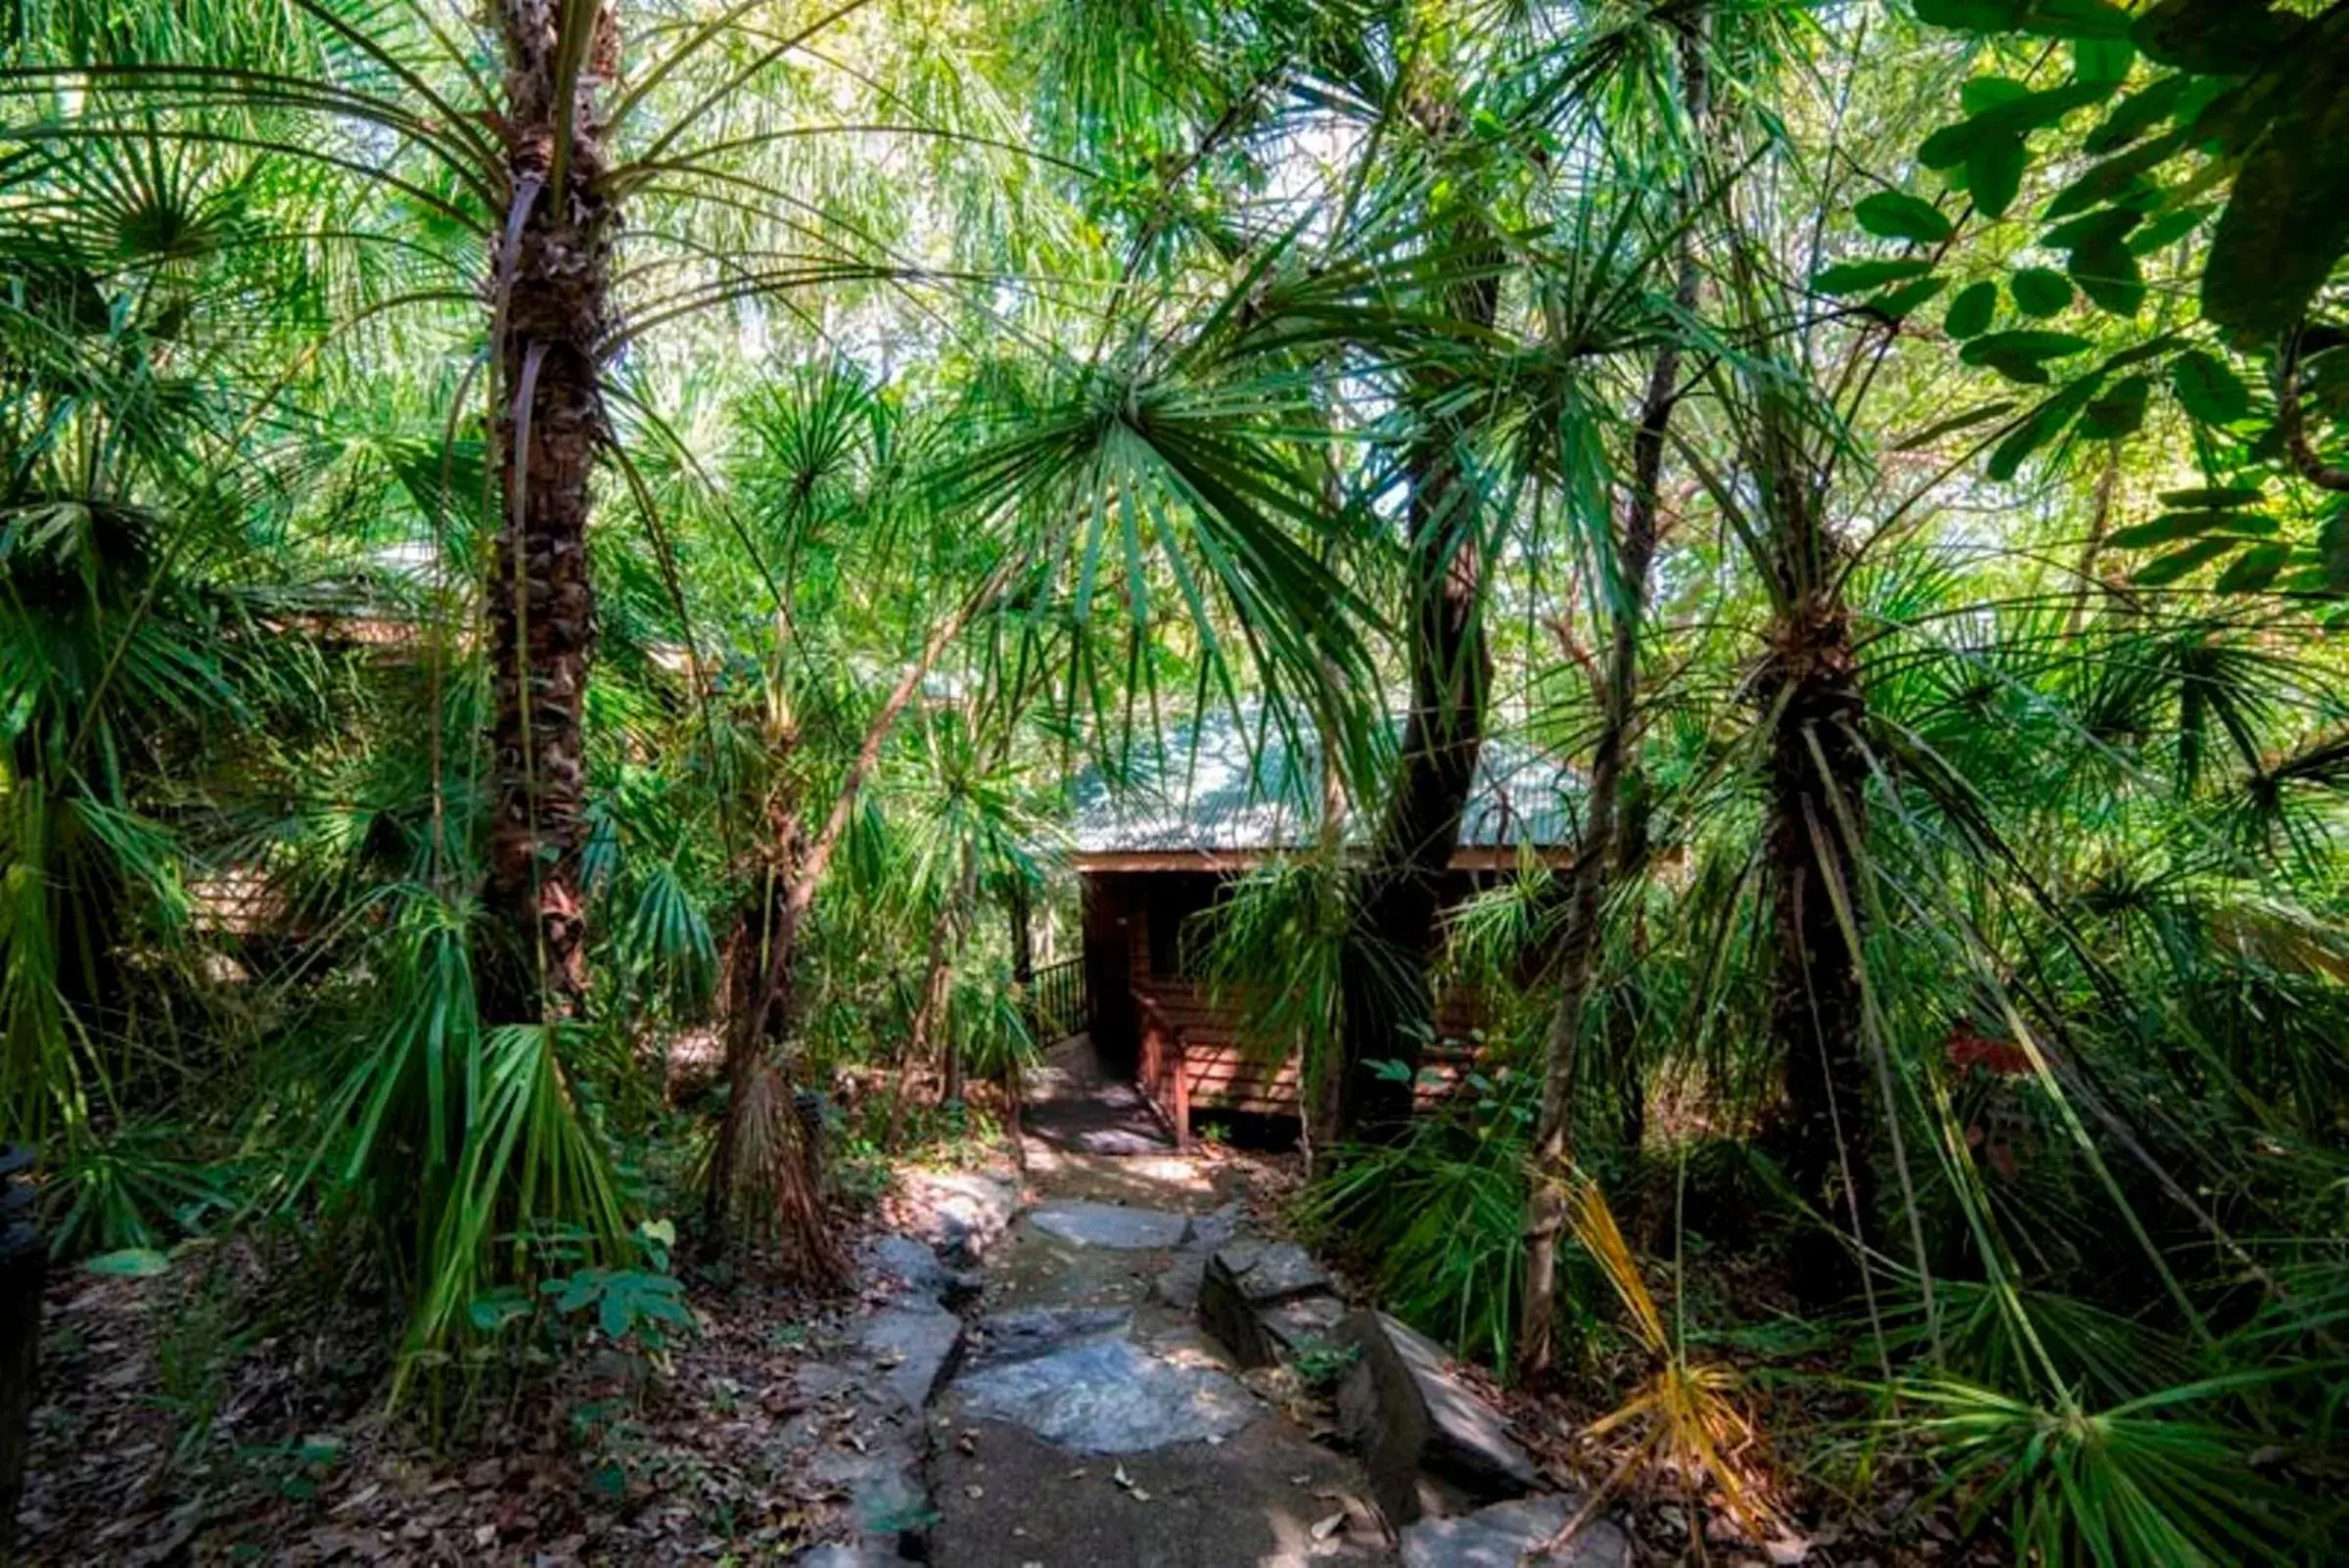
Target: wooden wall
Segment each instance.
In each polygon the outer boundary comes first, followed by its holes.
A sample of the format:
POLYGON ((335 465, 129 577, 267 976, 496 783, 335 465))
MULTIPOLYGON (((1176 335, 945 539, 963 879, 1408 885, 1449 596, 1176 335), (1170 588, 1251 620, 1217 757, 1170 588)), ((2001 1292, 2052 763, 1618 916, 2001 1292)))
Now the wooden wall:
MULTIPOLYGON (((1207 985, 1182 971, 1174 931, 1190 911, 1204 906, 1222 877, 1210 871, 1092 872, 1084 876, 1085 948, 1095 1012, 1095 1037, 1105 1059, 1142 1079, 1165 1076, 1173 1035, 1180 1038, 1183 1080, 1179 1096, 1171 1079, 1143 1084, 1171 1120, 1182 1112, 1218 1109, 1278 1117, 1300 1116, 1300 1064, 1293 1058, 1274 1063, 1242 1046, 1231 1012, 1212 999, 1207 985)), ((1480 997, 1456 992, 1438 997, 1439 1042, 1424 1058, 1428 1073, 1417 1094, 1423 1106, 1442 1100, 1475 1054, 1470 1038, 1484 1016, 1480 997)))

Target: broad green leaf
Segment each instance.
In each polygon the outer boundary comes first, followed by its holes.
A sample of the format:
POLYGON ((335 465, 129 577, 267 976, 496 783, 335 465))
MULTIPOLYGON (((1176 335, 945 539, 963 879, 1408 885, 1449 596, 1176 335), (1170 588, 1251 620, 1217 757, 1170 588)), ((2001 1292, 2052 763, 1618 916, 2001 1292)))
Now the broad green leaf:
POLYGON ((2030 456, 2061 433, 2076 412, 2090 399, 2097 386, 2093 376, 2068 386, 2045 402, 1995 449, 1985 469, 1992 480, 2002 482, 2012 477, 2030 456))
POLYGON ((2183 208, 2153 220, 2130 234, 2126 242, 2130 254, 2142 256, 2152 253, 2183 238, 2208 219, 2217 208, 2207 206, 2183 208))
POLYGON ((2142 426, 2151 389, 2150 379, 2141 374, 2125 378, 2090 403, 2082 415, 2083 432, 2095 438, 2117 439, 2136 433, 2142 426))
POLYGON ((2296 325, 2349 246, 2349 88, 2335 69, 2289 106, 2245 159, 2215 233, 2202 282, 2201 302, 2205 318, 2235 332, 2273 338, 2296 325))
POLYGON ((1987 218, 2003 217, 2017 195, 2028 159, 2021 135, 2006 135, 1978 141, 1969 150, 1965 159, 1967 189, 1977 208, 1987 218))
POLYGON ((2113 156, 2090 167, 2049 202, 2042 214, 2044 218, 2054 219, 2085 211, 2125 196, 2148 171, 2185 149, 2188 134, 2181 130, 2169 133, 2113 156))
POLYGON ((2130 31, 2132 42, 2151 60, 2196 73, 2227 76, 2249 74, 2281 58, 2304 24, 2300 18, 2287 16, 2257 0, 2165 0, 2137 19, 2130 31))
POLYGON ((2166 506, 2182 509, 2202 510, 2221 510, 2256 503, 2263 498, 2263 489, 2257 485, 2239 486, 2187 488, 2161 492, 2157 498, 2166 506))
POLYGON ((2257 514, 2243 514, 2230 511, 2198 509, 2165 513, 2144 524, 2116 531, 2108 541, 2117 548, 2141 548, 2222 531, 2235 537, 2272 534, 2279 529, 2274 519, 2257 514))
POLYGON ((1915 11, 1918 20, 1929 25, 1975 32, 2000 32, 2019 29, 2028 7, 2023 0, 1917 0, 1915 11))
POLYGON ((2125 318, 2134 317, 2142 305, 2146 290, 2134 254, 2121 242, 2098 239, 2073 249, 2070 265, 2071 276, 2084 294, 2102 310, 2125 318))
POLYGON ((2108 92, 2116 91, 2127 78, 2136 61, 2138 51, 2126 38, 2127 17, 2116 10, 2113 14, 2119 21, 2120 32, 2110 35, 2076 37, 2073 44, 2075 80, 2081 83, 2102 85, 2108 92))
POLYGON ((1970 78, 1959 86, 1960 108, 1969 115, 1978 115, 1986 111, 2030 97, 2033 90, 2025 83, 2013 78, 1996 75, 1984 75, 1970 78))
POLYGON ((2127 233, 2139 223, 2141 215, 2132 208, 2103 208, 2077 216, 2057 224, 2042 233, 2037 243, 2044 248, 2069 252, 2083 245, 2108 239, 2116 239, 2127 233))
POLYGON ((2282 542, 2269 542, 2255 545, 2244 551, 2220 576, 2215 585, 2218 592, 2226 593, 2262 591, 2271 584, 2289 559, 2290 547, 2282 542))
POLYGON ((2061 274, 2045 267, 2027 267, 2016 271, 2009 283, 2009 291, 2018 309, 2026 315, 2044 319, 2059 314, 2070 305, 2073 298, 2072 287, 2061 274))
POLYGON ((2075 40, 2127 40, 2133 22, 2127 10, 2106 0, 2034 0, 2025 19, 2023 29, 2035 35, 2075 40))
POLYGON ((1862 228, 1879 237, 1907 240, 1922 244, 1937 244, 1950 238, 1954 231, 1951 221, 1930 203, 1913 195, 1896 191, 1881 191, 1863 199, 1855 206, 1854 214, 1862 228))
POLYGON ((1867 308, 1891 319, 1903 318, 1937 296, 1947 287, 1949 280, 1939 275, 1917 279, 1865 301, 1867 308))
POLYGON ((2160 586, 2175 582, 2195 571, 2240 547, 2243 541, 2234 538, 2202 538, 2183 548, 2149 562, 2133 575, 2132 580, 2144 586, 2160 586))
POLYGON ((1960 359, 1967 363, 1986 363, 1991 356, 2011 356, 2036 362, 2077 354, 2093 346, 2088 339, 2071 334, 2036 329, 2022 329, 1993 333, 1974 339, 1960 350, 1960 359))
POLYGON ((1943 127, 1929 135, 1918 151, 1919 161, 1928 168, 1944 168, 1970 162, 1976 149, 1986 144, 2012 142, 2017 144, 2015 158, 2020 161, 2020 139, 2031 131, 2052 124, 2073 111, 2100 101, 2109 90, 2098 84, 2075 84, 2035 92, 2027 92, 1978 110, 1958 124, 1943 127))
POLYGON ((1898 441, 1893 449, 1905 451, 1917 449, 1929 445, 1945 437, 2003 417, 2017 405, 2011 400, 2001 400, 1980 406, 1938 422, 1898 441))
POLYGON ((2018 384, 2038 386, 2050 385, 2053 379, 2050 372, 2037 360, 2024 356, 1994 351, 1979 356, 1978 363, 2018 384))
POLYGON ((2245 387, 2225 364, 2205 350, 2193 349, 2181 354, 2172 364, 2172 387, 2182 406, 2195 419, 2205 424, 2226 425, 2243 418, 2249 411, 2249 393, 2245 387))
POLYGON ((2187 92, 2193 78, 2184 74, 2167 74, 2121 101, 2098 125, 2095 127, 2083 138, 2082 151, 2093 157, 2099 157, 2118 151, 2178 113, 2187 100, 2187 92))
POLYGON ((1916 277, 1930 271, 1932 263, 1923 257, 1847 262, 1829 265, 1813 278, 1813 287, 1820 293, 1837 296, 1860 294, 1916 277))
POLYGON ((1997 286, 1988 280, 1967 286, 1956 296, 1945 314, 1944 329, 1952 338, 1964 339, 1977 336, 1987 330, 1995 313, 1998 296, 1997 286))

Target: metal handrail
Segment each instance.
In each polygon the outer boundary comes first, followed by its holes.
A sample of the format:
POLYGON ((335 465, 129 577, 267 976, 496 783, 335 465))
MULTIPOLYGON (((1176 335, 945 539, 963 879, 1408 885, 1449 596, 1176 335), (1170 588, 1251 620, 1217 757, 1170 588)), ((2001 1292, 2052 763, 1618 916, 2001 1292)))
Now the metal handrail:
POLYGON ((1039 1045, 1050 1045, 1086 1030, 1090 1024, 1090 1009, 1082 955, 1041 966, 1035 972, 1031 986, 1032 1025, 1039 1045))

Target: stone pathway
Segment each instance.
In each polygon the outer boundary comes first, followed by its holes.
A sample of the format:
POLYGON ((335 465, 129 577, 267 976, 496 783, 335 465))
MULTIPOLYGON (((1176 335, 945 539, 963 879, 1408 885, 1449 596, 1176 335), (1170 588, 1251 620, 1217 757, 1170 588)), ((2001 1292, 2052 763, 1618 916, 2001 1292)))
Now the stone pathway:
MULTIPOLYGON (((1551 1496, 1485 1509, 1441 1485, 1419 1493, 1462 1514, 1391 1528, 1393 1478, 1375 1483, 1359 1458, 1316 1440, 1279 1404, 1280 1374, 1244 1373, 1239 1360, 1273 1361, 1294 1336, 1326 1330, 1344 1311, 1312 1260, 1296 1248, 1249 1235, 1236 1168, 1175 1157, 1161 1131, 1133 1128, 1080 1058, 1075 1070, 1049 1076, 1029 1120, 1024 1191, 993 1177, 933 1176, 925 1213, 944 1216, 921 1238, 887 1237, 870 1262, 905 1284, 892 1305, 865 1319, 858 1342, 867 1376, 878 1376, 901 1411, 889 1436, 837 1463, 864 1532, 860 1544, 805 1558, 834 1568, 921 1559, 944 1568, 1300 1568, 1308 1563, 1513 1564, 1572 1511, 1573 1499, 1551 1496), (1240 1359, 1202 1326, 1202 1282, 1218 1324, 1253 1314, 1265 1333, 1261 1354, 1240 1359), (1097 1151, 1103 1124, 1118 1123, 1117 1154, 1097 1151)), ((1626 1558, 1621 1535, 1600 1524, 1550 1562, 1615 1568, 1626 1558)), ((1381 1392, 1364 1372, 1357 1402, 1374 1405, 1381 1392)), ((1357 1443, 1375 1458, 1394 1438, 1357 1443)))

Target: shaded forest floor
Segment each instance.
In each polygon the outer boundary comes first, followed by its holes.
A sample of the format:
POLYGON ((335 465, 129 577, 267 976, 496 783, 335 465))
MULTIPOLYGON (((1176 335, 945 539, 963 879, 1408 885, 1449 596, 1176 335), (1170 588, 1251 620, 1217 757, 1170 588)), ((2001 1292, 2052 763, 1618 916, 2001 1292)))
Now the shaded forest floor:
MULTIPOLYGON (((1134 1109, 1081 1084, 1090 1100, 984 1173, 899 1167, 885 1196, 854 1218, 860 1272, 853 1295, 818 1302, 720 1269, 684 1271, 699 1329, 648 1357, 601 1344, 425 1376, 407 1410, 386 1417, 388 1308, 366 1298, 355 1248, 250 1239, 183 1250, 167 1274, 119 1278, 69 1270, 52 1282, 21 1552, 27 1563, 615 1563, 892 1560, 897 1538, 936 1562, 1115 1568, 1124 1562, 1395 1560, 1350 1459, 1321 1442, 1337 1424, 1329 1394, 1282 1373, 1245 1375, 1257 1415, 1226 1449, 1192 1441, 1122 1461, 1079 1462, 1011 1422, 962 1414, 971 1398, 956 1373, 1003 1323, 1107 1310, 1127 1316, 1116 1333, 1171 1365, 1215 1366, 1216 1352, 1164 1288, 1195 1247, 1069 1248, 1036 1232, 1036 1203, 1128 1206, 1274 1234, 1302 1175, 1296 1158, 1211 1149, 1188 1161, 1163 1160, 1134 1109), (907 1516, 882 1517, 901 1485, 907 1516), (964 1314, 933 1331, 947 1303, 964 1314)), ((1766 1427, 1786 1439, 1771 1463, 1798 1531, 1771 1551, 1736 1546, 1665 1477, 1612 1499, 1635 1561, 1924 1563, 2006 1561, 2003 1540, 1962 1538, 1953 1505, 1894 1454, 1876 1455, 1864 1489, 1822 1483, 1868 1447, 1867 1411, 1835 1391, 1843 1346, 1765 1357, 1770 1282, 1720 1271, 1697 1282, 1712 1299, 1748 1301, 1748 1332, 1708 1351, 1748 1366, 1766 1427)), ((1611 1473, 1631 1433, 1595 1446, 1579 1437, 1640 1374, 1630 1355, 1581 1367, 1559 1392, 1500 1399, 1553 1486, 1586 1489, 1611 1473)))

